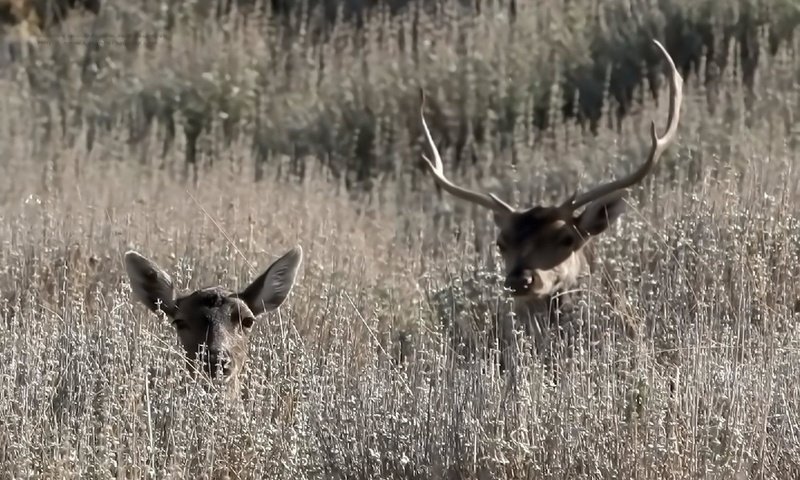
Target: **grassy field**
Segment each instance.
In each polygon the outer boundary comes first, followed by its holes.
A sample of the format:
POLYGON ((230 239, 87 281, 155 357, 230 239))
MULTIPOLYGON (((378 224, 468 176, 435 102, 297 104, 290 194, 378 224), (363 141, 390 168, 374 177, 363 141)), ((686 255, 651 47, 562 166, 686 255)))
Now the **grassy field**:
MULTIPOLYGON (((523 354, 513 376, 494 367, 488 350, 465 360, 453 346, 443 325, 480 323, 507 301, 490 279, 498 264, 491 215, 438 195, 431 179, 419 173, 420 129, 412 117, 394 117, 414 110, 418 85, 430 86, 435 139, 445 138, 453 119, 484 115, 492 127, 467 141, 464 156, 482 159, 450 173, 460 181, 488 189, 522 204, 555 202, 574 190, 626 172, 647 154, 649 120, 664 121, 666 105, 637 90, 642 102, 619 121, 602 122, 596 136, 569 122, 556 122, 544 131, 522 126, 500 134, 504 119, 480 99, 501 98, 521 87, 508 80, 533 75, 567 40, 557 35, 579 13, 520 11, 521 33, 507 52, 505 20, 486 12, 453 28, 429 18, 419 52, 381 43, 397 24, 380 19, 369 25, 366 50, 346 42, 346 33, 322 46, 299 42, 283 53, 246 27, 197 32, 179 28, 147 50, 108 44, 88 88, 85 59, 98 54, 80 43, 42 43, 39 64, 16 64, 2 71, 0 109, 0 478, 720 478, 797 478, 800 474, 800 327, 798 323, 800 220, 799 37, 774 56, 762 55, 751 91, 732 68, 712 85, 688 77, 679 137, 652 176, 628 195, 629 209, 619 224, 598 239, 595 271, 582 282, 581 319, 604 339, 596 345, 579 345, 554 378, 534 355, 523 354), (306 252, 295 290, 281 309, 258 320, 252 339, 242 402, 187 376, 172 327, 132 300, 121 257, 131 247, 161 263, 182 290, 214 284, 240 288, 296 243, 306 252), (380 105, 373 144, 392 174, 370 174, 370 189, 346 189, 347 180, 331 157, 281 154, 271 141, 285 138, 315 112, 324 112, 318 138, 337 142, 335 152, 358 148, 358 137, 336 137, 356 119, 330 107, 349 95, 358 106, 380 105), (198 143, 199 169, 185 182, 187 141, 160 120, 148 125, 141 96, 128 117, 105 115, 155 84, 160 95, 187 82, 200 86, 175 101, 240 98, 217 88, 221 84, 241 89, 242 135, 226 131, 226 110, 218 110, 198 143), (465 55, 494 62, 494 70, 471 70, 481 62, 459 63, 465 55), (635 326, 633 337, 616 336, 621 324, 635 326), (227 73, 237 81, 214 83, 214 75, 227 73), (456 46, 461 34, 467 37, 467 55, 456 46), (436 301, 449 291, 449 306, 436 301)), ((192 126, 184 108, 173 126, 179 133, 192 126)), ((526 105, 515 114, 530 126, 526 105)), ((456 163, 451 141, 444 162, 456 163)), ((104 28, 119 28, 113 15, 104 28)))

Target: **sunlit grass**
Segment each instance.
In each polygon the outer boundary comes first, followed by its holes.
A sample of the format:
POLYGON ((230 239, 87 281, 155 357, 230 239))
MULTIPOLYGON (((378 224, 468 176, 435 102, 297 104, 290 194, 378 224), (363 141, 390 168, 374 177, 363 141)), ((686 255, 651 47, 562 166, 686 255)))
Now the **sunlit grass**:
MULTIPOLYGON (((26 75, 4 82, 0 110, 0 313, 0 476, 16 478, 795 478, 800 464, 798 433, 800 334, 797 327, 799 216, 796 60, 786 54, 763 58, 748 112, 741 78, 729 72, 712 86, 689 80, 678 139, 651 177, 631 192, 626 216, 598 240, 595 270, 581 285, 580 315, 603 342, 576 349, 554 377, 537 358, 523 353, 513 378, 494 366, 480 332, 471 357, 447 336, 446 325, 484 325, 506 301, 491 279, 497 264, 491 215, 438 194, 431 179, 418 173, 417 88, 423 81, 439 104, 430 110, 448 167, 456 163, 450 124, 471 116, 502 124, 490 103, 516 88, 517 71, 538 72, 521 60, 557 44, 553 31, 518 37, 517 53, 501 57, 505 20, 486 17, 468 26, 474 55, 491 59, 498 74, 455 61, 459 25, 443 33, 427 23, 431 44, 418 64, 410 51, 383 51, 374 31, 365 54, 370 71, 360 70, 359 54, 343 40, 320 46, 300 43, 287 52, 222 34, 198 46, 186 30, 175 33, 172 47, 119 56, 104 69, 124 84, 96 81, 97 89, 82 88, 73 64, 62 79, 47 64, 30 69, 64 83, 52 97, 32 87, 26 75), (261 318, 254 330, 241 403, 188 377, 172 327, 131 300, 121 258, 133 247, 165 267, 181 290, 216 284, 239 288, 296 242, 305 250, 295 290, 280 311, 261 318), (93 123, 82 117, 127 100, 120 85, 137 94, 144 85, 189 86, 213 116, 198 144, 202 168, 183 182, 187 145, 182 133, 169 140, 168 125, 143 128, 145 104, 130 117, 93 123), (373 189, 344 189, 343 171, 358 170, 358 137, 349 136, 365 105, 375 107, 375 152, 385 167, 364 171, 373 189), (211 66, 242 82, 240 110, 241 127, 251 135, 227 136, 217 100, 228 97, 202 76, 211 66), (307 146, 341 141, 328 157, 298 147, 293 158, 257 135, 292 138, 313 114, 332 108, 307 146), (305 61, 292 75, 262 85, 267 74, 249 76, 273 54, 283 61, 305 61), (614 334, 622 323, 636 329, 630 338, 614 334), (326 59, 326 75, 320 74, 319 55, 326 59)), ((663 118, 666 106, 646 100, 614 128, 601 123, 596 137, 562 121, 546 131, 489 129, 484 137, 469 136, 455 179, 492 190, 517 204, 550 203, 579 188, 624 173, 646 155, 649 120, 663 118), (479 164, 462 161, 474 153, 479 164)), ((517 115, 527 125, 533 113, 523 101, 517 115)), ((182 110, 173 126, 181 133, 187 117, 182 110)), ((402 22, 373 29, 405 28, 402 22)))

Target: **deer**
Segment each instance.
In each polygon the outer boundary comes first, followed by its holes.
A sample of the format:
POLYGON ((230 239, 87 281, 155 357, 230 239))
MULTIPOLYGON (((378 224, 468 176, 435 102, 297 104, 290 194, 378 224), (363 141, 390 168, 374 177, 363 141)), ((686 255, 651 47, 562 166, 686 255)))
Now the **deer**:
MULTIPOLYGON (((667 127, 663 136, 658 135, 655 121, 651 121, 651 145, 645 162, 627 176, 598 186, 583 193, 576 192, 559 204, 551 206, 535 205, 528 208, 515 208, 492 193, 485 193, 454 184, 445 176, 442 160, 425 119, 425 92, 420 88, 420 117, 425 136, 433 159, 422 153, 422 159, 437 185, 452 196, 490 210, 497 229, 496 246, 501 257, 505 276, 502 287, 512 295, 514 316, 522 323, 527 333, 534 334, 535 344, 540 351, 547 348, 544 339, 552 327, 562 330, 560 315, 564 303, 568 302, 578 281, 590 268, 592 255, 587 252, 590 241, 607 230, 625 211, 624 197, 627 189, 639 183, 651 172, 661 156, 675 139, 679 121, 682 98, 683 80, 668 52, 658 40, 653 41, 667 61, 670 71, 669 87, 670 91, 667 127)), ((514 327, 501 319, 500 326, 505 345, 509 344, 514 327)))
POLYGON ((276 309, 285 302, 293 287, 303 256, 302 248, 298 244, 275 261, 243 290, 236 292, 220 286, 204 287, 185 295, 176 297, 171 277, 154 262, 133 250, 127 251, 124 256, 124 263, 134 297, 152 312, 162 311, 166 315, 176 330, 179 342, 183 348, 189 369, 193 373, 202 373, 211 378, 221 378, 224 384, 231 385, 233 390, 238 390, 238 378, 246 363, 250 336, 258 315, 276 309), (197 359, 201 368, 198 369, 192 359, 197 359))

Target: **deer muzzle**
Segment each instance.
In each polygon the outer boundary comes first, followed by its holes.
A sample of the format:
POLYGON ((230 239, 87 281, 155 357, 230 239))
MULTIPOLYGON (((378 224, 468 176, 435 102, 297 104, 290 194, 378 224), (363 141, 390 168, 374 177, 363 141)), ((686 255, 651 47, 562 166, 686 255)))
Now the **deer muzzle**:
POLYGON ((203 362, 203 370, 213 377, 219 374, 223 377, 229 377, 233 371, 232 366, 232 362, 229 355, 225 352, 220 350, 211 350, 206 355, 203 362))
POLYGON ((534 271, 527 269, 523 269, 518 271, 512 272, 507 276, 504 282, 504 287, 510 291, 515 296, 520 296, 527 295, 533 286, 534 282, 534 271))

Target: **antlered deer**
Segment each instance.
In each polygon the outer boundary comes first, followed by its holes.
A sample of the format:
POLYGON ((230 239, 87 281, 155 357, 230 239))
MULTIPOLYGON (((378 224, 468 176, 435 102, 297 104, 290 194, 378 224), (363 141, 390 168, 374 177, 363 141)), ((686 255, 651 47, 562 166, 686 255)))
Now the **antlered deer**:
POLYGON ((302 248, 296 246, 277 260, 263 273, 241 292, 233 292, 220 286, 203 288, 186 295, 176 298, 171 277, 150 260, 134 251, 128 251, 125 255, 125 265, 135 297, 152 311, 161 310, 168 316, 175 328, 188 360, 199 359, 204 372, 213 376, 219 373, 226 382, 234 381, 246 362, 249 336, 257 315, 276 309, 285 301, 294 284, 297 270, 302 260, 302 248))
POLYGON ((515 312, 527 329, 543 330, 542 321, 550 325, 564 293, 573 287, 582 273, 586 271, 588 263, 584 248, 589 240, 605 231, 624 211, 623 197, 626 189, 640 182, 651 170, 675 137, 679 121, 683 81, 666 49, 659 42, 653 40, 668 62, 671 71, 668 126, 663 137, 658 137, 655 122, 651 124, 651 147, 646 161, 629 176, 599 186, 582 194, 576 193, 558 206, 535 206, 525 209, 514 208, 494 195, 471 190, 454 184, 445 177, 441 157, 426 123, 424 113, 424 93, 421 94, 421 121, 434 160, 423 154, 423 158, 440 187, 454 196, 489 209, 494 213, 494 220, 499 230, 496 243, 504 263, 505 273, 504 285, 514 297, 515 312), (579 215, 575 212, 582 207, 586 207, 579 215))

